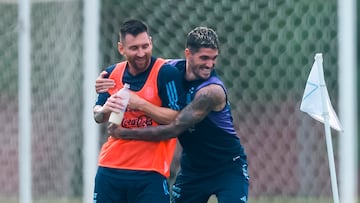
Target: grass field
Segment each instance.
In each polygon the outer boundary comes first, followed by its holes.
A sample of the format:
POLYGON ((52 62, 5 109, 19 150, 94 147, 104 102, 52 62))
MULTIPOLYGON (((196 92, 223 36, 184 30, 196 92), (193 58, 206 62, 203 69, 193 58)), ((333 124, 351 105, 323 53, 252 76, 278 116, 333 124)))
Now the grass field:
MULTIPOLYGON (((332 199, 326 198, 309 198, 291 197, 264 197, 254 198, 250 197, 248 203, 331 203, 333 202, 332 199)), ((215 197, 213 197, 207 202, 210 203, 217 203, 217 201, 215 197)))
MULTIPOLYGON (((251 198, 251 196, 248 203, 333 203, 332 199, 328 198, 309 198, 289 197, 271 197, 251 198)), ((58 199, 56 200, 52 199, 48 199, 38 200, 34 199, 31 203, 83 203, 81 199, 71 199, 73 200, 67 199, 58 199)), ((0 198, 0 203, 19 203, 19 200, 15 199, 10 199, 0 198)), ((215 197, 211 197, 208 203, 217 203, 217 201, 215 197)), ((360 203, 359 200, 358 203, 360 203)))

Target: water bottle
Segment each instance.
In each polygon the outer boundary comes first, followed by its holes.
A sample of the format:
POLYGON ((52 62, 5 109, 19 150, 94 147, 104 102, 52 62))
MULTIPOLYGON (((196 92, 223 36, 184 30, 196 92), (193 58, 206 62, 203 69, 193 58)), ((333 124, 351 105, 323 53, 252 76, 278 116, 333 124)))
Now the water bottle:
POLYGON ((122 122, 125 110, 129 100, 130 96, 130 90, 129 92, 130 85, 126 83, 125 83, 124 87, 119 90, 116 94, 120 96, 121 96, 122 100, 122 104, 124 105, 124 108, 120 110, 120 112, 119 113, 113 112, 112 111, 109 118, 109 122, 119 125, 122 122))

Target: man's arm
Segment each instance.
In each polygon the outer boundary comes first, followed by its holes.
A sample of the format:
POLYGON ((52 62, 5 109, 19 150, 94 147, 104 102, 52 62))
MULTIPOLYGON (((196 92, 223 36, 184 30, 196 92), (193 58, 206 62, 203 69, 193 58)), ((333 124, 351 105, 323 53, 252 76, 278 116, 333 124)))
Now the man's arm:
POLYGON ((143 111, 146 115, 150 117, 158 123, 163 124, 168 124, 174 120, 179 111, 173 110, 167 107, 160 107, 153 104, 133 93, 132 92, 128 105, 129 108, 138 110, 143 111))
POLYGON ((184 89, 183 80, 183 76, 177 68, 169 64, 164 64, 161 68, 158 74, 157 82, 158 88, 158 95, 161 99, 162 105, 160 108, 144 100, 137 104, 137 107, 142 111, 148 116, 155 120, 158 124, 168 124, 172 122, 176 117, 178 113, 186 104, 186 93, 184 89))
POLYGON ((149 127, 136 129, 127 129, 119 127, 120 126, 110 125, 108 127, 108 133, 116 138, 127 139, 141 140, 150 141, 156 141, 165 140, 176 137, 181 133, 193 125, 198 123, 204 119, 211 111, 216 111, 220 110, 225 107, 226 102, 226 98, 225 93, 222 87, 218 85, 210 85, 203 88, 196 93, 194 100, 181 111, 178 115, 174 121, 167 125, 162 125, 153 127, 149 127))
MULTIPOLYGON (((140 97, 134 93, 131 93, 131 95, 128 103, 128 107, 131 109, 143 111, 146 115, 150 117, 158 123, 163 124, 168 124, 175 119, 175 118, 179 111, 173 110, 169 108, 165 107, 160 107, 155 105, 140 97)), ((94 118, 97 123, 102 123, 107 121, 109 117, 110 113, 108 112, 104 112, 102 106, 103 105, 96 105, 94 108, 94 118)))
MULTIPOLYGON (((178 111, 171 109, 167 107, 160 107, 155 105, 140 97, 135 94, 132 94, 129 101, 128 106, 131 109, 143 111, 146 115, 150 117, 160 124, 168 124, 173 121, 178 113, 178 111)), ((96 80, 95 87, 97 93, 103 93, 108 91, 108 89, 114 87, 114 81, 105 77, 109 74, 105 71, 102 71, 96 80)), ((97 123, 102 123, 107 121, 109 117, 110 112, 103 112, 102 105, 98 105, 94 107, 94 118, 97 123)))
POLYGON ((94 119, 96 122, 97 123, 103 123, 107 121, 108 121, 110 113, 104 113, 103 110, 102 106, 98 105, 96 105, 93 110, 94 118, 94 119))

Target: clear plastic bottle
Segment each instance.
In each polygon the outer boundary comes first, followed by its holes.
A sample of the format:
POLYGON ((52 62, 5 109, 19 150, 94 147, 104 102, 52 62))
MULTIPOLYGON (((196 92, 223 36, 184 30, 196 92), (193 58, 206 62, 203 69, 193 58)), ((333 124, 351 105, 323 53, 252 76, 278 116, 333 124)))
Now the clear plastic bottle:
POLYGON ((129 92, 130 85, 126 83, 125 83, 123 88, 120 89, 116 94, 121 96, 124 107, 125 108, 121 109, 119 113, 113 112, 112 111, 109 118, 109 122, 119 125, 122 122, 124 113, 130 97, 130 90, 129 92))

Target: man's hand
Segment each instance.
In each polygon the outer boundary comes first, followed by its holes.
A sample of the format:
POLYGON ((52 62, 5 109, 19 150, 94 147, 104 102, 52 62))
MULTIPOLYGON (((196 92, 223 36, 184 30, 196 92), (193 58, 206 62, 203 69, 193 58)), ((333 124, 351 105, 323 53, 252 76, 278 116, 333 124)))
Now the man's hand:
POLYGON ((107 99, 106 103, 102 106, 98 105, 95 106, 93 110, 94 114, 94 118, 97 123, 102 123, 108 121, 109 117, 111 112, 114 112, 119 113, 121 110, 122 109, 126 108, 126 105, 122 102, 124 102, 124 99, 120 96, 116 94, 113 95, 107 99))
POLYGON ((104 113, 109 113, 114 112, 119 113, 122 109, 126 108, 126 104, 124 104, 124 98, 117 94, 114 94, 109 97, 104 105, 103 104, 102 111, 104 113))
POLYGON ((102 93, 107 92, 109 88, 111 88, 115 87, 115 83, 114 80, 106 78, 104 77, 109 74, 105 71, 102 71, 98 77, 97 76, 95 87, 97 93, 102 93))
POLYGON ((115 139, 116 137, 115 136, 115 132, 117 128, 118 125, 117 125, 113 123, 109 123, 108 127, 107 128, 107 132, 110 136, 111 134, 115 139))
POLYGON ((113 123, 109 123, 108 127, 107 128, 107 132, 109 136, 110 134, 113 138, 120 139, 124 137, 120 135, 123 129, 124 130, 126 129, 120 126, 122 125, 117 125, 113 123))

